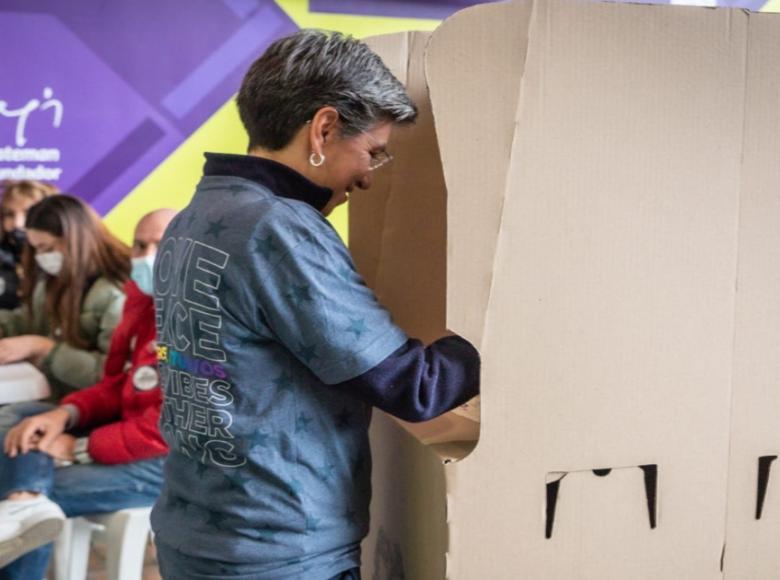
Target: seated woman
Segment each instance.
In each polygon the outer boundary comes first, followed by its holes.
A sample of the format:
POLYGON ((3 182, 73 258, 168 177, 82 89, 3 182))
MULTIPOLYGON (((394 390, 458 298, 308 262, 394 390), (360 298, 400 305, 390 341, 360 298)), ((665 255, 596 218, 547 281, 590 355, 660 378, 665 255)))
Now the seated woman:
POLYGON ((58 191, 54 186, 41 182, 29 180, 3 182, 0 200, 0 215, 2 226, 0 233, 0 309, 13 309, 18 307, 20 303, 19 295, 21 260, 22 251, 26 244, 26 236, 25 223, 27 211, 31 206, 58 191))
POLYGON ((0 580, 42 579, 51 549, 45 545, 55 538, 65 517, 113 511, 124 508, 151 505, 159 494, 162 483, 162 467, 167 448, 158 429, 162 396, 156 363, 155 334, 155 315, 152 294, 152 269, 158 243, 174 214, 173 210, 157 210, 144 217, 137 226, 134 240, 132 281, 126 284, 127 298, 122 319, 114 334, 103 378, 93 386, 69 395, 57 406, 41 402, 27 403, 20 414, 25 418, 10 429, 0 428, 0 580), (74 464, 54 469, 56 459, 74 464))
POLYGON ((51 387, 53 403, 66 394, 93 384, 99 381, 113 331, 120 319, 125 297, 122 287, 128 278, 130 270, 130 250, 106 230, 95 212, 81 200, 65 194, 46 198, 29 209, 26 221, 28 246, 23 253, 22 308, 0 313, 0 364, 27 360, 37 365, 47 377, 51 387))

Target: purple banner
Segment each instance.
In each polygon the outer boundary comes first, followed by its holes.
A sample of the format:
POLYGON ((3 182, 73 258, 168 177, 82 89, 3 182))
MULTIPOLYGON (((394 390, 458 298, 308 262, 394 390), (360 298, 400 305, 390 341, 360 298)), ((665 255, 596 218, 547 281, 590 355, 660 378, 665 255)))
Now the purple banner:
POLYGON ((168 0, 164 2, 125 2, 38 0, 4 0, 0 12, 0 23, 11 58, 5 56, 0 64, 0 179, 32 178, 55 182, 63 190, 70 191, 92 203, 100 213, 106 213, 234 94, 247 67, 275 39, 298 29, 273 0, 168 0))

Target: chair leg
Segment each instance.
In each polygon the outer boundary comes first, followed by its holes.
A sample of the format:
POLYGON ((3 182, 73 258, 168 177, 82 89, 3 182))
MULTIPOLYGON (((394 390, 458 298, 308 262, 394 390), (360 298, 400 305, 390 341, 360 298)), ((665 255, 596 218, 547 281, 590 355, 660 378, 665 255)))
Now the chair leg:
POLYGON ((71 557, 71 551, 73 527, 73 519, 66 519, 61 532, 54 544, 53 558, 54 568, 54 580, 69 580, 69 568, 71 557))
POLYGON ((80 517, 65 520, 63 531, 55 542, 54 552, 55 580, 86 580, 89 559, 91 538, 93 531, 103 530, 103 526, 80 517))
POLYGON ((148 513, 136 513, 119 511, 106 524, 106 560, 107 576, 109 580, 137 580, 141 578, 145 553, 149 534, 149 518, 148 513))

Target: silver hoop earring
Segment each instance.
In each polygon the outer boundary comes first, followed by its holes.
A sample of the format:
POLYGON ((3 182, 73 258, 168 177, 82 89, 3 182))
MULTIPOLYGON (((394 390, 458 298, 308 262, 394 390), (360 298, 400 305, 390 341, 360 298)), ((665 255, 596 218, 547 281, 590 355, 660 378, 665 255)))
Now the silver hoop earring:
POLYGON ((325 156, 321 154, 316 153, 312 152, 308 160, 311 165, 315 167, 319 167, 323 164, 325 160, 325 156), (317 157, 314 156, 319 156, 317 157))

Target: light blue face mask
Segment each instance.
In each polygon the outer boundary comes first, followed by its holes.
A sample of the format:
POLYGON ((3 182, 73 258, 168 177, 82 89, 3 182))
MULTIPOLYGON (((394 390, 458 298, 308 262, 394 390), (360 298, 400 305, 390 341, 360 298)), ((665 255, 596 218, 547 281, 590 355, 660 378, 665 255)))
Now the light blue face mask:
POLYGON ((143 293, 150 296, 153 295, 153 271, 155 259, 155 254, 132 259, 132 267, 130 277, 136 284, 143 293))

